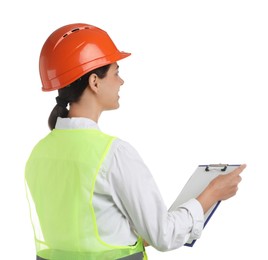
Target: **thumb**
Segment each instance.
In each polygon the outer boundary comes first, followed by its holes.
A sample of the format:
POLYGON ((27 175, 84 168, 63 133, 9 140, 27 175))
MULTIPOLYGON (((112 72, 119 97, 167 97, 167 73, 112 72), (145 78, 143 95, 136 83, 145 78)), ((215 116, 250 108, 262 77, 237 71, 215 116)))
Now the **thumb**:
POLYGON ((241 164, 241 165, 230 173, 232 175, 237 175, 241 174, 244 169, 245 169, 247 165, 245 164, 241 164))

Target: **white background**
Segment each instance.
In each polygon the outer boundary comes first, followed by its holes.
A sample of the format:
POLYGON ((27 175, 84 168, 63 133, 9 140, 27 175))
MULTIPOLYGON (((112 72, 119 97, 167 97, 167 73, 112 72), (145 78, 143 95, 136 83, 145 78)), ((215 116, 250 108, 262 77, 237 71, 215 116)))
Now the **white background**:
POLYGON ((24 165, 33 145, 48 132, 47 118, 55 103, 56 92, 42 93, 38 69, 39 52, 44 41, 53 30, 68 23, 82 22, 95 25, 107 31, 120 50, 131 52, 132 56, 120 62, 120 75, 126 81, 120 92, 121 106, 119 110, 104 113, 98 123, 103 131, 128 141, 138 150, 153 174, 168 208, 198 164, 217 163, 248 163, 236 197, 223 202, 203 232, 202 237, 193 248, 183 247, 174 251, 163 253, 147 247, 149 259, 215 259, 215 253, 218 260, 252 258, 257 255, 268 256, 266 248, 267 222, 267 161, 268 133, 267 118, 268 104, 267 100, 268 68, 268 1, 228 0, 223 1, 213 0, 209 1, 141 0, 130 1, 122 0, 28 1, 11 0, 0 3, 1 35, 0 47, 1 79, 1 133, 0 137, 1 165, 0 199, 1 205, 0 225, 1 255, 9 254, 4 259, 35 259, 33 235, 24 188, 24 165))

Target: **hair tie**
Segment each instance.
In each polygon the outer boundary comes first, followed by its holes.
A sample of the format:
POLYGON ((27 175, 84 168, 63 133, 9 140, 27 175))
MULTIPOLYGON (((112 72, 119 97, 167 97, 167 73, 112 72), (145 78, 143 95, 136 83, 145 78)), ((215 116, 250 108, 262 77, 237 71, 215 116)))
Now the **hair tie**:
POLYGON ((69 102, 62 98, 58 96, 56 98, 57 105, 61 106, 62 107, 66 108, 69 102))

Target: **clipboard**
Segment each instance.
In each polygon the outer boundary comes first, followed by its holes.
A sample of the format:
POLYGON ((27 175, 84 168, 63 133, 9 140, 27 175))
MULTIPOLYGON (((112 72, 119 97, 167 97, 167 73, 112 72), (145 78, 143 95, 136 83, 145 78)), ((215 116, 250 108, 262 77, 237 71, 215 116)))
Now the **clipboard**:
MULTIPOLYGON (((199 165, 195 171, 191 176, 174 202, 169 209, 169 211, 174 211, 182 204, 193 198, 196 198, 207 186, 214 178, 221 174, 227 174, 235 169, 241 165, 237 164, 231 164, 233 165, 225 164, 210 164, 208 165, 199 165)), ((218 201, 208 210, 204 216, 204 228, 207 224, 219 205, 221 201, 218 201)), ((183 245, 191 247, 195 244, 196 240, 189 238, 187 242, 183 245)))

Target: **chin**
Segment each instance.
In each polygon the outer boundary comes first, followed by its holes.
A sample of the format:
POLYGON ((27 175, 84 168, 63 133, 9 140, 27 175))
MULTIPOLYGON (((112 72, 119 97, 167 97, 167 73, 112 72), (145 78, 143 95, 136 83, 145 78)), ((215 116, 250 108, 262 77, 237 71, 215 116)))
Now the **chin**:
POLYGON ((118 109, 120 106, 119 102, 118 101, 115 105, 114 109, 118 109))
POLYGON ((120 106, 119 102, 118 104, 115 105, 107 108, 104 110, 115 110, 119 108, 120 106))

